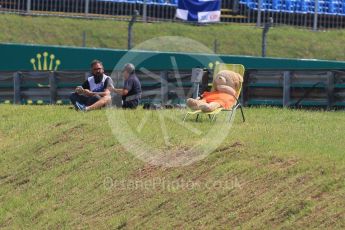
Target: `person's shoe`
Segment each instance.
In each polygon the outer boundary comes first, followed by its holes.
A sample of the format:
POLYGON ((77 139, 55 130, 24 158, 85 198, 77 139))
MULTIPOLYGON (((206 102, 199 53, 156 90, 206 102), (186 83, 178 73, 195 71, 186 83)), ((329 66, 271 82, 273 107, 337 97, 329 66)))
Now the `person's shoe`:
POLYGON ((86 110, 86 106, 78 102, 76 102, 75 105, 79 111, 81 111, 85 112, 86 110))
MULTIPOLYGON (((75 110, 78 111, 79 111, 79 109, 77 105, 75 104, 77 103, 73 104, 75 110)), ((72 109, 74 108, 72 107, 71 107, 72 109)))

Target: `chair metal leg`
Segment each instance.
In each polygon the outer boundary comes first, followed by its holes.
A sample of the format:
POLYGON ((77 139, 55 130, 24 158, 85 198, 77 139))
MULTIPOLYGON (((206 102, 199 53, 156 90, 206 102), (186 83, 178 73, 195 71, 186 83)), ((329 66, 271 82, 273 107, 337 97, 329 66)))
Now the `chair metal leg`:
POLYGON ((243 109, 241 103, 240 106, 239 104, 242 116, 243 122, 245 122, 245 118, 243 109))
POLYGON ((231 122, 232 118, 233 115, 236 109, 232 109, 229 113, 230 113, 228 117, 229 117, 229 120, 227 121, 231 122))
POLYGON ((186 113, 184 117, 183 121, 184 123, 188 115, 188 113, 186 113))

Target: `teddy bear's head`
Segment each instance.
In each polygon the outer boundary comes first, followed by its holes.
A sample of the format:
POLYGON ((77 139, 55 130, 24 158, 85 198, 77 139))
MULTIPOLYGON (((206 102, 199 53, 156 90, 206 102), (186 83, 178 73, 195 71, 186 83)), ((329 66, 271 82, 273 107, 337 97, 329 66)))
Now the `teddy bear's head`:
POLYGON ((243 77, 239 74, 235 72, 228 70, 221 70, 223 71, 219 71, 215 78, 213 82, 213 89, 217 89, 217 86, 222 85, 228 86, 231 87, 237 92, 240 90, 242 82, 243 82, 243 77))

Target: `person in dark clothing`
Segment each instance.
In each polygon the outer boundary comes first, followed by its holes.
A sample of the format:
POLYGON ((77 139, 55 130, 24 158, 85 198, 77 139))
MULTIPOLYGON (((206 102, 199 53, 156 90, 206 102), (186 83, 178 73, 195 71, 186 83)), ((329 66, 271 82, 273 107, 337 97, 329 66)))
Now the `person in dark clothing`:
POLYGON ((91 64, 91 69, 92 75, 84 82, 82 86, 78 86, 75 90, 75 92, 70 95, 70 99, 73 105, 75 106, 76 110, 87 111, 93 110, 95 109, 99 109, 111 102, 110 90, 108 89, 112 87, 112 81, 110 77, 104 74, 104 70, 102 62, 97 60, 93 60, 91 64))
POLYGON ((124 85, 122 89, 120 89, 112 88, 112 91, 122 96, 122 108, 128 109, 135 109, 139 104, 141 97, 142 89, 141 91, 141 86, 140 82, 138 78, 135 74, 135 68, 133 64, 129 63, 128 63, 126 64, 125 64, 123 69, 124 85))

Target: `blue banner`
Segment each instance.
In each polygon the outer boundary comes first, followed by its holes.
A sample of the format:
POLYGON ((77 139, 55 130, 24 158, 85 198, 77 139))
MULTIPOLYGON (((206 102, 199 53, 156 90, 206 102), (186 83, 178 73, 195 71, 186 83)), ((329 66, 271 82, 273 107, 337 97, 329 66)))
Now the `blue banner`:
POLYGON ((221 0, 179 0, 178 2, 178 6, 176 12, 176 17, 182 19, 182 20, 191 21, 202 23, 215 22, 219 22, 220 20, 220 16, 221 0))

